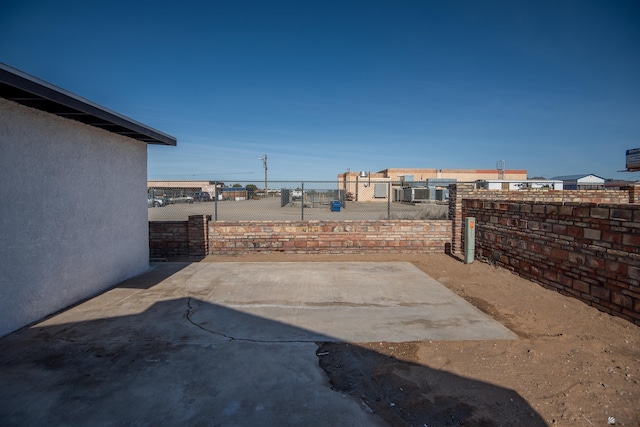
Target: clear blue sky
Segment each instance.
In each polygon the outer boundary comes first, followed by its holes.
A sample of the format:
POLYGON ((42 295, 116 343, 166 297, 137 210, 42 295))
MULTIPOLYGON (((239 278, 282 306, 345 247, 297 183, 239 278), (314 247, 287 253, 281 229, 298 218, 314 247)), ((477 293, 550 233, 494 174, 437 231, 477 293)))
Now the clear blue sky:
POLYGON ((333 180, 340 172, 404 167, 421 168, 495 168, 497 160, 506 160, 507 169, 527 169, 530 177, 591 173, 607 178, 640 179, 640 174, 618 173, 625 165, 625 149, 640 147, 640 1, 626 1, 373 1, 242 1, 65 1, 5 0, 0 3, 0 61, 176 137, 178 147, 149 146, 149 178, 263 179, 264 170, 259 155, 268 154, 270 179, 333 180))

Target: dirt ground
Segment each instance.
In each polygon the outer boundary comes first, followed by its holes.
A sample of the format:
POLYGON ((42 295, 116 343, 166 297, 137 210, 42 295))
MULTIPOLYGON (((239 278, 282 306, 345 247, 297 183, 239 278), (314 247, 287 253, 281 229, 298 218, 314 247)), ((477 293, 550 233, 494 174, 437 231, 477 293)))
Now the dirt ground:
POLYGON ((473 426, 544 425, 579 426, 640 426, 640 327, 601 312, 583 303, 523 279, 508 271, 477 261, 467 265, 448 255, 296 255, 274 254, 243 256, 210 256, 205 261, 279 262, 314 261, 356 261, 379 262, 402 261, 411 263, 516 333, 520 339, 504 341, 429 341, 398 343, 321 343, 317 352, 320 365, 327 373, 332 386, 336 391, 349 395, 393 425, 438 426, 469 425, 473 426))

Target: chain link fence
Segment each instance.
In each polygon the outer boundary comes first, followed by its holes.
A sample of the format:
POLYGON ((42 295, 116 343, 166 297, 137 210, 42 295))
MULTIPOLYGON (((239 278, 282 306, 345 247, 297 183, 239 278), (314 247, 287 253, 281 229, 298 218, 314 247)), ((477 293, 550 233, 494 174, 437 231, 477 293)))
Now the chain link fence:
POLYGON ((373 220, 396 219, 448 219, 448 190, 444 187, 405 187, 399 182, 370 182, 362 181, 270 181, 265 191, 265 182, 245 181, 230 184, 213 181, 198 182, 176 181, 150 182, 148 189, 148 221, 185 221, 189 215, 210 215, 213 221, 277 220, 373 220))

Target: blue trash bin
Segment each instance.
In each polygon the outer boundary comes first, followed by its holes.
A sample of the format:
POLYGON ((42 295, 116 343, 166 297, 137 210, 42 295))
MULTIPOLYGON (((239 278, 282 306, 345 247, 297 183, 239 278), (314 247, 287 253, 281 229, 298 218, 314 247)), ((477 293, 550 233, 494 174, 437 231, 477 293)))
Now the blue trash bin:
POLYGON ((340 212, 341 204, 341 202, 339 201, 332 201, 331 204, 331 208, 330 208, 332 212, 340 212))

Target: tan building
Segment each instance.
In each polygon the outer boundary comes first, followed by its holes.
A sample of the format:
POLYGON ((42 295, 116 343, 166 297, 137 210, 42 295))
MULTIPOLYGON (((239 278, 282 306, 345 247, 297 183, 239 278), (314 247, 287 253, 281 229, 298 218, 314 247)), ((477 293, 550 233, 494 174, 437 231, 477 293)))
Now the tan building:
POLYGON ((177 181, 155 180, 148 180, 147 185, 148 193, 154 196, 163 196, 170 197, 186 195, 198 192, 206 192, 213 198, 216 193, 216 187, 221 188, 224 184, 211 181, 177 181))
POLYGON ((390 168, 377 172, 346 172, 338 175, 339 188, 346 190, 348 200, 357 201, 388 201, 395 188, 400 188, 407 182, 424 182, 437 179, 454 179, 461 182, 474 182, 478 180, 527 180, 527 170, 470 169, 433 169, 411 168, 390 168))

